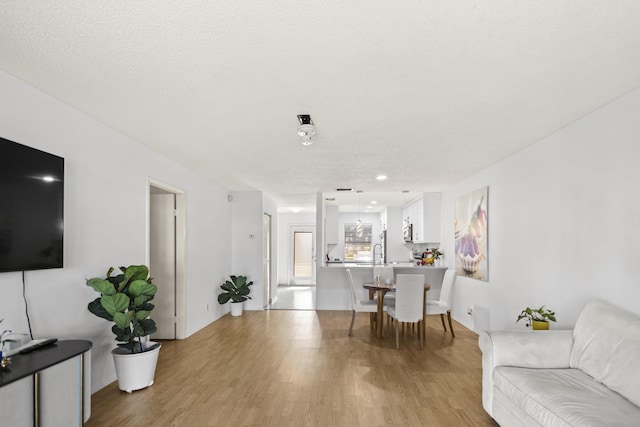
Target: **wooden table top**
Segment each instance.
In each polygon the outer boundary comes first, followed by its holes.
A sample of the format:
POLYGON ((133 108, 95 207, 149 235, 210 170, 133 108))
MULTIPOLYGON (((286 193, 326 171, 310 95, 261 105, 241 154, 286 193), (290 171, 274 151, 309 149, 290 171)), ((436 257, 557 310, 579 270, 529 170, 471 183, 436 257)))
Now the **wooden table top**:
MULTIPOLYGON (((365 289, 376 290, 381 290, 394 291, 396 290, 396 286, 395 282, 390 283, 392 284, 387 284, 384 282, 371 282, 367 283, 364 283, 363 286, 365 289)), ((429 290, 431 286, 427 283, 425 283, 424 286, 425 290, 429 290)))

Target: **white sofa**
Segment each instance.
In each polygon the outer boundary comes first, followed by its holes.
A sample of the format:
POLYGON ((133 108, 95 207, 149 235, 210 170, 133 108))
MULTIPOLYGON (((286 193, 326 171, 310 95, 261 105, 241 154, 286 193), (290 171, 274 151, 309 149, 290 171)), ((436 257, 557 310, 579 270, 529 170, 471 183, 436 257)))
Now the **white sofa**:
POLYGON ((484 409, 502 426, 640 426, 640 317, 601 301, 595 300, 588 303, 579 316, 574 330, 544 331, 485 331, 478 337, 482 354, 483 383, 482 399, 484 409))

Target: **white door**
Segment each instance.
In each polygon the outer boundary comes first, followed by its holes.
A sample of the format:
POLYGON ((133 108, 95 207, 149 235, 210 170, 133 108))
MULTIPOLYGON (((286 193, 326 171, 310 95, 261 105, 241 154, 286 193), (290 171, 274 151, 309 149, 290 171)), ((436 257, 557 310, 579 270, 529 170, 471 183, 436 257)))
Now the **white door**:
POLYGON ((157 326, 157 332, 153 334, 153 339, 176 339, 176 333, 176 199, 176 195, 164 193, 160 194, 153 194, 162 190, 155 190, 150 195, 150 274, 158 290, 152 302, 156 306, 151 316, 157 326))
POLYGON ((271 216, 265 213, 263 216, 263 265, 264 295, 263 306, 266 308, 271 302, 271 283, 270 279, 271 273, 271 216))
POLYGON ((290 230, 290 276, 290 285, 315 285, 315 227, 299 227, 293 226, 290 230))

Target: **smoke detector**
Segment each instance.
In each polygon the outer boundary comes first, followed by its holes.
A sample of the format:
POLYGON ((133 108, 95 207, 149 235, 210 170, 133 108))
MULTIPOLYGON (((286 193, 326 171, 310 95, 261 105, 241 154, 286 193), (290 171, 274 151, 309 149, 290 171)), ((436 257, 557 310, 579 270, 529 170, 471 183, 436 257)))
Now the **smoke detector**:
POLYGON ((301 144, 306 146, 313 144, 312 137, 315 133, 315 128, 311 119, 310 115, 298 115, 298 120, 300 124, 298 128, 298 133, 302 138, 301 144))

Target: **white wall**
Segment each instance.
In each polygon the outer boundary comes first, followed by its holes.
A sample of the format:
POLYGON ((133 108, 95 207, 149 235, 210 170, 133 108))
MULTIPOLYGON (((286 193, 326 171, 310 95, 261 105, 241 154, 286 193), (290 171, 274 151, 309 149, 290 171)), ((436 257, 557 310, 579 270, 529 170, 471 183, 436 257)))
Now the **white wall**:
POLYGON ((489 186, 489 283, 459 276, 454 293, 454 317, 473 329, 524 329, 524 323, 514 323, 522 308, 544 305, 556 311, 558 323, 551 328, 568 328, 573 326, 579 313, 587 301, 593 298, 601 298, 639 314, 640 288, 638 277, 640 230, 640 88, 588 115, 503 161, 448 189, 443 194, 443 246, 449 266, 454 262, 453 220, 455 198, 483 186, 489 186), (466 314, 466 307, 477 307, 475 320, 466 314))
MULTIPOLYGON (((147 230, 146 203, 147 179, 151 177, 185 190, 187 203, 187 333, 192 334, 221 316, 224 309, 216 303, 218 286, 229 272, 231 239, 231 209, 226 190, 123 135, 5 73, 0 71, 0 136, 65 158, 65 267, 61 269, 26 272, 26 294, 34 338, 87 339, 94 343, 92 354, 92 391, 98 390, 116 379, 110 352, 115 346, 109 323, 90 314, 85 306, 98 295, 85 284, 85 279, 104 275, 108 267, 148 262, 146 252, 147 230), (211 302, 207 312, 205 301, 211 302)), ((6 318, 2 325, 17 332, 28 332, 23 299, 21 273, 0 273, 0 318, 6 318)))
MULTIPOLYGON (((232 274, 246 276, 254 283, 251 289, 251 299, 246 302, 244 308, 248 310, 262 310, 264 298, 263 255, 263 213, 271 214, 272 222, 272 238, 277 239, 272 244, 272 265, 277 265, 277 255, 274 251, 277 246, 278 227, 277 212, 277 202, 261 192, 232 192, 233 201, 231 202, 232 208, 232 274)), ((272 284, 277 279, 274 271, 271 275, 272 284)), ((274 294, 275 285, 272 289, 272 297, 274 294)))

